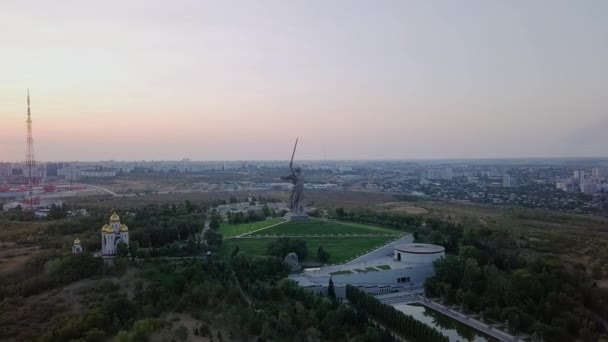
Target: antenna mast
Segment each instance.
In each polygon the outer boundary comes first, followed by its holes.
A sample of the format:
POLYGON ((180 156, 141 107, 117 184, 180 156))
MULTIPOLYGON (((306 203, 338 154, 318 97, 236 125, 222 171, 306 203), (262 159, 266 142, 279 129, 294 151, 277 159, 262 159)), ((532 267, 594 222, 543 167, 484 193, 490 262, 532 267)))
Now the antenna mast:
POLYGON ((28 88, 27 99, 27 146, 26 161, 26 165, 28 169, 28 185, 29 197, 27 205, 27 209, 31 211, 33 210, 33 185, 34 181, 33 176, 33 167, 35 166, 34 149, 33 143, 32 124, 31 114, 30 107, 30 96, 28 88))

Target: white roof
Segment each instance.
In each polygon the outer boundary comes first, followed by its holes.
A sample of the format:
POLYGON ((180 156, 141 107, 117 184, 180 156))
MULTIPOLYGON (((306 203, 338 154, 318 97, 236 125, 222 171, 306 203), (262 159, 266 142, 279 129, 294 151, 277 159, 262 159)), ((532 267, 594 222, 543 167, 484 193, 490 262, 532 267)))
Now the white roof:
POLYGON ((438 245, 418 243, 414 243, 410 244, 402 244, 395 247, 396 250, 402 252, 414 254, 434 254, 441 253, 445 251, 444 247, 438 245))

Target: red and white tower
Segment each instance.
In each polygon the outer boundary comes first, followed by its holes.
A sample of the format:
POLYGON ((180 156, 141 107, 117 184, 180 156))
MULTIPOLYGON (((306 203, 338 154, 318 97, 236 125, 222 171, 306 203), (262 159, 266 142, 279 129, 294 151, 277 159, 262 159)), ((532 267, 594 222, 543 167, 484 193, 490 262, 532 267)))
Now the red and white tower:
POLYGON ((27 101, 27 145, 26 160, 26 164, 28 171, 28 185, 29 197, 27 201, 27 209, 31 211, 33 208, 33 190, 34 180, 33 169, 35 166, 34 150, 32 128, 32 123, 30 107, 30 99, 29 90, 28 88, 27 101))

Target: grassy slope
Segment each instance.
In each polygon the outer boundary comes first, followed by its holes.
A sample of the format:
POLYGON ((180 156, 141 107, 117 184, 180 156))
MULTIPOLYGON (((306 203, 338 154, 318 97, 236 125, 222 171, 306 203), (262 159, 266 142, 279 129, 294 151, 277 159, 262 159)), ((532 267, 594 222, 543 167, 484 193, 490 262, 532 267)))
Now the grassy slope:
POLYGON ((317 235, 372 234, 399 235, 404 234, 401 231, 378 227, 353 223, 347 223, 332 221, 324 221, 312 220, 314 221, 298 222, 290 222, 276 226, 251 234, 252 236, 271 235, 288 235, 293 236, 302 235, 317 235))
POLYGON ((270 226, 271 225, 276 224, 283 221, 280 219, 272 219, 270 220, 260 221, 251 223, 234 225, 235 224, 220 224, 219 232, 223 235, 224 238, 236 237, 235 236, 253 231, 259 229, 270 226))
MULTIPOLYGON (((306 260, 315 260, 318 247, 321 246, 332 255, 328 263, 342 263, 383 245, 392 240, 392 237, 368 237, 364 238, 350 237, 321 237, 317 238, 303 238, 307 243, 309 256, 306 260)), ((274 239, 266 238, 248 238, 246 239, 233 239, 225 241, 220 251, 223 256, 229 256, 236 247, 250 255, 264 255, 266 252, 266 246, 274 239)))

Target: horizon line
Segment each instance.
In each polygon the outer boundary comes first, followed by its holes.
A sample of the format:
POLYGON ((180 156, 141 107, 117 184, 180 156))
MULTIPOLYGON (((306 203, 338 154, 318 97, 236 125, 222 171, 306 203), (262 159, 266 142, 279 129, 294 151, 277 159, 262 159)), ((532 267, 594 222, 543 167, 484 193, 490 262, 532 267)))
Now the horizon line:
MULTIPOLYGON (((355 158, 321 159, 300 159, 299 162, 347 162, 351 161, 374 162, 385 161, 389 162, 410 161, 474 161, 497 160, 608 160, 608 156, 578 156, 548 157, 469 157, 447 158, 355 158)), ((109 162, 183 162, 187 160, 187 162, 215 162, 219 163, 224 162, 288 162, 288 159, 218 159, 196 160, 187 158, 175 159, 125 160, 116 160, 112 159, 106 160, 58 160, 36 161, 39 163, 84 163, 109 162)), ((25 164, 25 161, 6 161, 0 160, 0 163, 25 164)))

